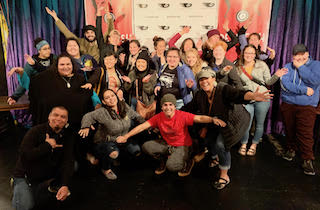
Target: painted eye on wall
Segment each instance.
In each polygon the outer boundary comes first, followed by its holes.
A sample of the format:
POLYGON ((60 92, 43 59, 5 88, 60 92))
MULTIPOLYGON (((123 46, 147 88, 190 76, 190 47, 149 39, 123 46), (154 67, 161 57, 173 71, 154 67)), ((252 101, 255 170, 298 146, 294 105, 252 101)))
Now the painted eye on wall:
POLYGON ((137 27, 141 30, 148 30, 148 26, 139 26, 137 27))
POLYGON ((171 5, 167 3, 163 3, 159 4, 159 5, 164 8, 167 8, 171 5))
POLYGON ((203 27, 207 30, 215 29, 214 28, 214 26, 212 25, 203 25, 203 27))
POLYGON ((192 3, 182 3, 183 6, 187 8, 192 6, 192 3))
POLYGON ((171 27, 168 26, 158 26, 163 30, 167 30, 171 27))
POLYGON ((141 8, 147 8, 148 6, 148 4, 139 4, 137 5, 141 8))
POLYGON ((211 2, 205 2, 204 5, 208 7, 212 7, 215 6, 215 3, 211 2))

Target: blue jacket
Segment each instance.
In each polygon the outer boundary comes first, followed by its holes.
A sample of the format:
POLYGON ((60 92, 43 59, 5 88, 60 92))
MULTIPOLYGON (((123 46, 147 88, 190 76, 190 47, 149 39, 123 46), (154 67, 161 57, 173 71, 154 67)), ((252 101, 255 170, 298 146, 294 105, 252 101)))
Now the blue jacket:
MULTIPOLYGON (((191 90, 196 90, 197 84, 193 73, 189 67, 185 64, 182 64, 180 63, 177 68, 177 73, 179 84, 180 93, 182 97, 184 104, 188 104, 192 99, 193 98, 191 92, 193 91, 191 90), (186 86, 186 84, 185 80, 189 80, 192 79, 194 83, 193 87, 191 89, 186 86)), ((165 69, 167 65, 168 64, 164 64, 158 74, 160 79, 160 76, 165 69)), ((159 81, 156 86, 160 86, 160 85, 159 81)))
POLYGON ((288 70, 288 73, 281 77, 281 89, 282 101, 291 104, 300 105, 304 106, 308 105, 316 107, 319 101, 320 83, 320 62, 313 60, 310 57, 306 64, 302 65, 298 69, 294 67, 292 62, 285 65, 288 70), (314 89, 314 94, 311 96, 307 96, 307 87, 314 89))

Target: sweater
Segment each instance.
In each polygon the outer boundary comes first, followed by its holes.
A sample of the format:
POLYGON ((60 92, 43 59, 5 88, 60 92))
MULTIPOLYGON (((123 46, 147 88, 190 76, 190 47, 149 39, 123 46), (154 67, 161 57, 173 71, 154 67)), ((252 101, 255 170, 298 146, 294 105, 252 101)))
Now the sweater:
POLYGON ((98 45, 96 41, 92 42, 90 42, 84 38, 80 38, 78 37, 69 30, 63 22, 60 19, 55 22, 56 25, 66 38, 73 38, 77 39, 80 45, 80 50, 81 54, 88 54, 94 57, 95 60, 98 61, 100 60, 100 55, 98 45))
POLYGON ((225 58, 224 58, 223 62, 219 65, 217 65, 214 63, 211 64, 214 71, 215 69, 216 73, 216 76, 217 82, 223 82, 228 84, 237 88, 242 88, 243 86, 240 78, 238 74, 235 66, 232 62, 225 58), (224 71, 223 68, 227 66, 229 66, 228 65, 233 67, 232 69, 228 71, 224 71))
POLYGON ((72 176, 74 168, 74 147, 75 137, 71 129, 65 128, 59 133, 57 134, 52 130, 48 123, 44 123, 31 128, 24 137, 20 146, 18 160, 13 175, 17 178, 23 178, 26 176, 27 180, 32 183, 39 183, 55 177, 61 182, 62 186, 68 186, 72 176), (50 138, 54 138, 58 144, 62 144, 64 146, 53 149, 45 140, 46 138, 46 134, 49 134, 50 138))
POLYGON ((217 85, 214 97, 212 108, 210 113, 208 114, 210 104, 209 103, 207 94, 202 90, 197 91, 192 101, 181 109, 195 114, 206 115, 217 117, 225 122, 226 122, 226 127, 218 127, 214 125, 210 124, 208 130, 218 129, 223 137, 225 146, 228 151, 234 144, 240 141, 247 129, 249 125, 250 116, 241 103, 248 103, 244 100, 244 96, 248 90, 238 89, 233 87, 225 83, 221 82, 217 85))
POLYGON ((271 77, 270 71, 268 66, 267 66, 265 62, 258 60, 256 60, 252 73, 253 80, 250 80, 242 71, 240 65, 238 68, 238 73, 240 74, 240 78, 242 82, 244 90, 245 89, 254 92, 256 91, 257 87, 259 87, 259 92, 264 92, 268 90, 266 86, 268 86, 272 85, 276 82, 278 81, 279 77, 275 74, 271 77))
MULTIPOLYGON (((180 63, 177 67, 177 72, 179 84, 180 93, 184 103, 185 104, 189 103, 192 99, 192 91, 196 90, 197 84, 195 80, 195 78, 192 71, 191 70, 186 64, 182 64, 180 63), (186 84, 185 80, 191 80, 189 79, 193 80, 194 84, 192 88, 188 88, 186 84)), ((162 66, 161 71, 160 71, 158 76, 160 77, 160 76, 167 66, 167 64, 166 64, 162 66)), ((158 82, 156 86, 160 86, 160 82, 158 82)))
POLYGON ((115 142, 118 136, 122 136, 128 133, 131 126, 131 120, 134 120, 140 123, 142 123, 145 121, 138 113, 133 110, 126 104, 126 111, 127 115, 122 120, 120 117, 114 110, 111 110, 111 114, 107 109, 103 107, 90 112, 83 116, 81 123, 81 128, 88 128, 95 123, 99 123, 97 131, 94 137, 94 143, 97 143, 111 141, 115 142))
POLYGON ((281 95, 282 101, 291 104, 306 106, 308 105, 316 107, 319 101, 320 83, 320 62, 313 60, 310 57, 306 64, 303 65, 298 68, 294 67, 293 63, 289 63, 284 66, 288 69, 288 73, 282 76, 281 81, 281 95), (311 96, 306 96, 307 90, 307 86, 314 90, 314 94, 311 96))

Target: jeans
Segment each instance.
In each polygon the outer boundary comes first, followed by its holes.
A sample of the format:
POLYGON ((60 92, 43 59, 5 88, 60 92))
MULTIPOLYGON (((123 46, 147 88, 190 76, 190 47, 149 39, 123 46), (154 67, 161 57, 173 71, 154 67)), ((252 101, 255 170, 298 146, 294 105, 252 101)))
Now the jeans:
POLYGON ((34 198, 31 186, 26 180, 25 178, 14 178, 14 187, 13 192, 12 205, 14 209, 19 210, 25 210, 32 209, 34 206, 34 198))
POLYGON ((131 100, 131 108, 136 111, 137 101, 138 100, 134 97, 132 97, 131 100))
MULTIPOLYGON (((100 143, 94 146, 94 155, 99 159, 101 166, 103 170, 107 170, 111 168, 112 163, 114 159, 112 159, 109 155, 114 151, 120 152, 119 145, 115 142, 102 142, 104 143, 100 143)), ((136 154, 140 153, 141 150, 139 145, 131 142, 129 144, 128 142, 122 145, 126 148, 126 150, 132 155, 136 155, 136 154)))
POLYGON ((250 121, 249 126, 245 134, 241 140, 242 145, 243 144, 247 144, 248 142, 250 129, 252 124, 253 119, 254 115, 256 120, 255 128, 255 132, 252 141, 253 144, 257 144, 259 143, 259 139, 263 136, 264 128, 264 122, 268 111, 270 106, 270 102, 255 102, 251 104, 247 104, 245 107, 246 109, 250 114, 250 121))
POLYGON ((227 151, 224 145, 224 140, 222 135, 220 134, 219 134, 216 140, 217 141, 211 142, 211 155, 213 156, 217 156, 218 154, 219 160, 219 168, 222 170, 229 170, 231 167, 231 155, 230 151, 227 151))

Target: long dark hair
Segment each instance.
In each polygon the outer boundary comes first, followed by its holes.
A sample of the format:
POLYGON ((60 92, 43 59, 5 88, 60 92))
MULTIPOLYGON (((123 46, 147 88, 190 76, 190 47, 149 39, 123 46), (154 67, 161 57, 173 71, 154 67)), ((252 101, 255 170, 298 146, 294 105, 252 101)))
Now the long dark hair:
POLYGON ((195 43, 192 38, 188 38, 184 39, 184 40, 181 45, 180 48, 181 51, 184 55, 186 53, 184 49, 185 44, 188 40, 192 41, 192 48, 195 48, 196 50, 196 46, 195 43))
POLYGON ((242 51, 240 56, 239 61, 237 64, 239 66, 243 66, 244 64, 244 53, 246 49, 250 47, 254 49, 255 51, 256 56, 255 54, 255 60, 258 59, 258 51, 254 45, 250 44, 248 45, 246 45, 242 51))
POLYGON ((71 41, 75 41, 79 48, 79 53, 81 57, 80 45, 79 41, 73 37, 69 37, 71 38, 67 38, 65 42, 65 51, 68 55, 67 48, 67 46, 70 40, 71 41))
MULTIPOLYGON (((122 119, 126 117, 127 114, 126 105, 125 101, 123 101, 119 100, 118 96, 117 95, 112 89, 107 88, 103 90, 101 98, 101 101, 104 100, 104 94, 106 91, 110 91, 114 93, 114 94, 117 98, 118 104, 117 102, 117 106, 120 118, 122 119)), ((117 119, 115 118, 117 117, 113 114, 114 112, 114 110, 110 107, 102 103, 102 106, 106 109, 107 109, 109 113, 113 120, 117 119)))

